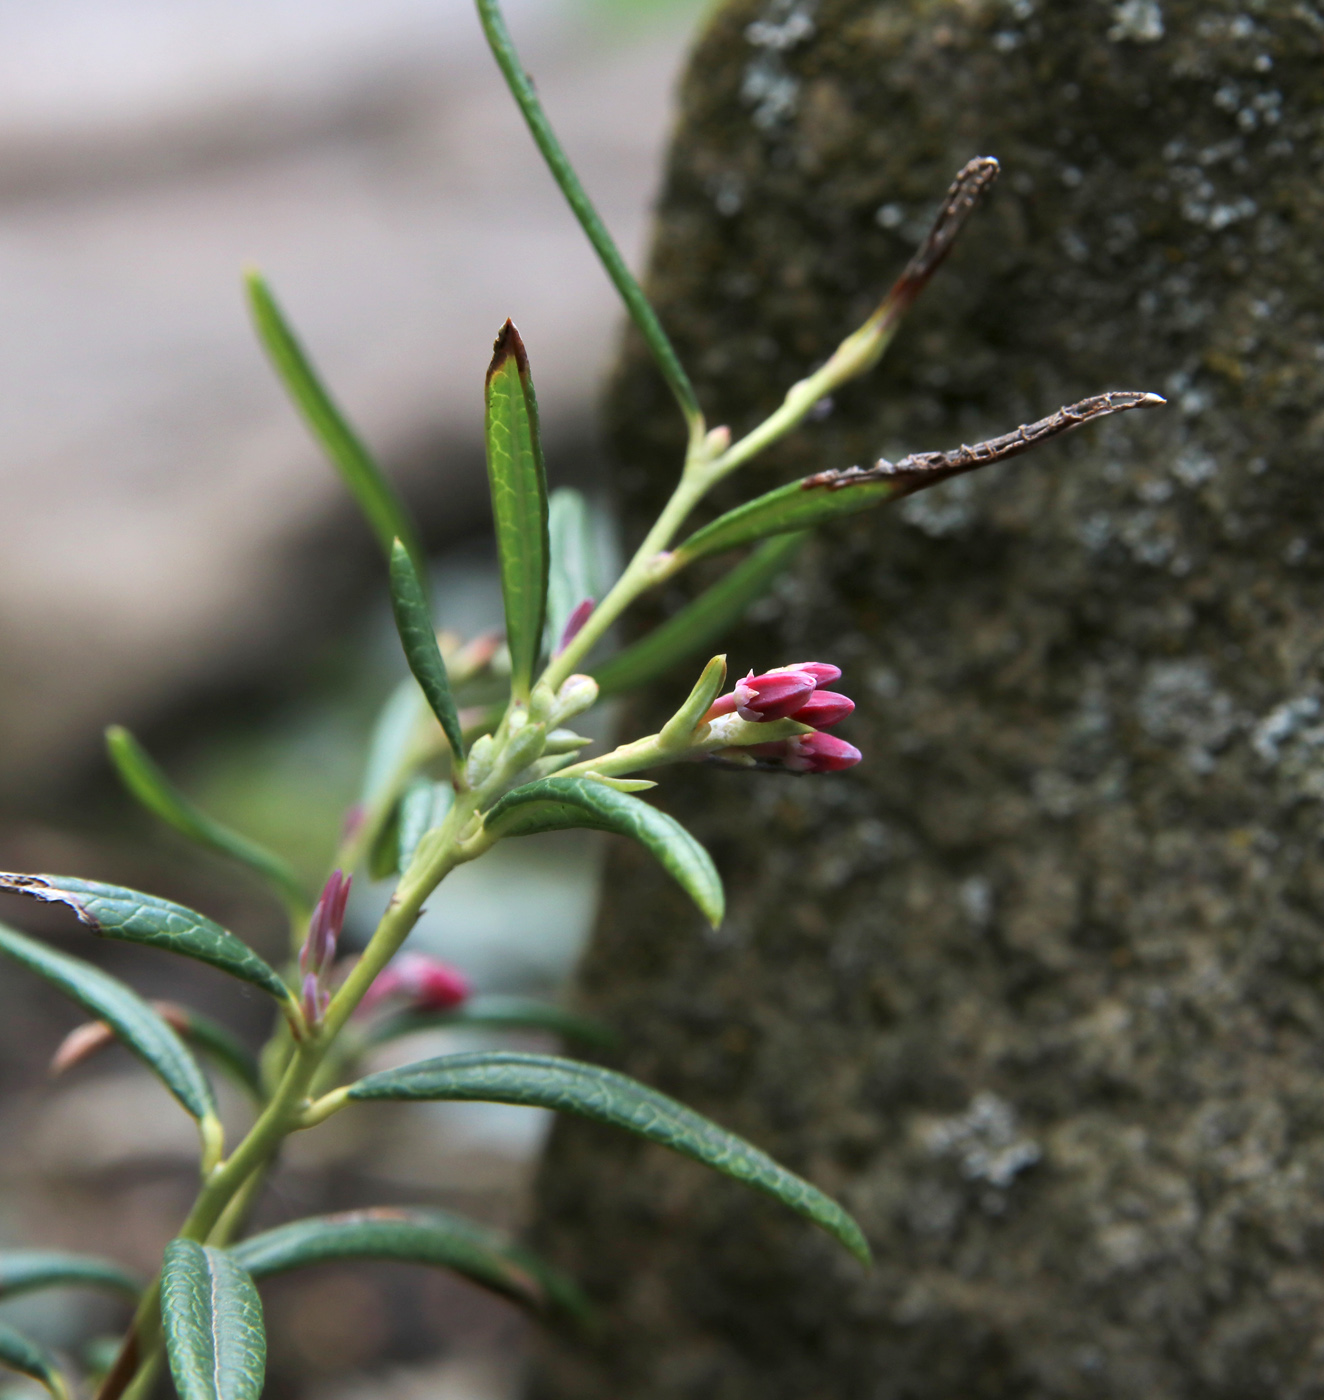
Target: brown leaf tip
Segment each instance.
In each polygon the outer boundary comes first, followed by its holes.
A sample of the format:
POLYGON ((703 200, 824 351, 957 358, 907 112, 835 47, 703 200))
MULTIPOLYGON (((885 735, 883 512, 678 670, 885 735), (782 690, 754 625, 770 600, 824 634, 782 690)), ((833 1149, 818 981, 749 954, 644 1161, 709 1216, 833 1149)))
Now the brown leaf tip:
POLYGON ((953 476, 1020 455, 1044 441, 1070 431, 1099 418, 1144 407, 1163 405, 1168 401, 1156 393, 1141 391, 1110 391, 1066 406, 1045 418, 984 441, 943 452, 925 452, 910 454, 895 463, 882 459, 870 468, 852 467, 846 470, 828 470, 803 479, 801 489, 825 488, 834 491, 865 483, 894 482, 902 495, 953 476))
POLYGON ((984 195, 1000 175, 1000 165, 995 157, 977 156, 968 162, 957 174, 927 236, 898 281, 893 291, 893 297, 914 297, 946 257, 964 225, 984 195))
POLYGON ((528 359, 524 344, 520 335, 512 320, 508 318, 499 332, 494 342, 492 359, 487 372, 486 380, 489 384, 493 376, 504 368, 509 359, 513 357, 520 377, 527 378, 529 371, 528 359))
POLYGON ((45 877, 5 873, 0 873, 0 890, 22 894, 48 902, 67 904, 82 922, 95 929, 100 929, 97 921, 89 916, 82 904, 72 895, 57 888, 45 877))

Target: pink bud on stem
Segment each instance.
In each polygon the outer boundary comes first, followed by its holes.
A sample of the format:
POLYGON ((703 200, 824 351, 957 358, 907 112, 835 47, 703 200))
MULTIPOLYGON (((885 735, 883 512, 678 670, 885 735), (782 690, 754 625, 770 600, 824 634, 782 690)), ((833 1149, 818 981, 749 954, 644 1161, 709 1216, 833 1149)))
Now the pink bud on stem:
POLYGON ((855 707, 853 701, 844 695, 824 690, 818 690, 811 694, 805 704, 790 716, 794 721, 810 725, 817 729, 831 728, 852 713, 855 707))
POLYGON ((788 771, 798 773, 820 773, 838 771, 854 766, 862 760, 862 753, 852 745, 834 736, 816 732, 808 735, 798 735, 782 741, 750 746, 741 751, 788 771))
POLYGON ((569 616, 564 626, 555 654, 559 656, 577 635, 594 611, 596 604, 594 598, 586 598, 579 603, 569 616))
POLYGON ((407 1001, 411 1010, 421 1012, 441 1012, 453 1010, 469 998, 472 991, 471 983, 460 970, 441 960, 420 953, 405 953, 396 957, 376 979, 360 1004, 359 1011, 366 1012, 389 998, 399 998, 407 1001))
POLYGON ((329 1000, 328 976, 335 959, 339 937, 342 931, 352 879, 337 869, 329 877, 310 918, 308 933, 299 956, 300 968, 304 975, 301 991, 301 1006, 309 1025, 319 1025, 329 1000))
MULTIPOLYGON (((821 731, 839 723, 854 711, 854 703, 848 696, 818 688, 841 678, 841 669, 829 663, 806 662, 775 668, 756 677, 752 672, 731 692, 715 701, 703 718, 706 722, 734 712, 749 723, 766 722, 788 718, 821 731)), ((843 740, 818 732, 769 743, 749 745, 727 751, 733 762, 739 754, 760 761, 759 766, 801 773, 818 773, 843 770, 861 761, 861 751, 843 740)))

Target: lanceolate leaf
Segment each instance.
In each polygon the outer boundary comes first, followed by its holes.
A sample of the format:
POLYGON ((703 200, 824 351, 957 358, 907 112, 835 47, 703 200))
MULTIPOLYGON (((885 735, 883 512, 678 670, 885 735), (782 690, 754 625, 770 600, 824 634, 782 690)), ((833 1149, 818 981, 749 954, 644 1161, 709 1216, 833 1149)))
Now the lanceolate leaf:
POLYGON ((307 896, 291 867, 278 856, 206 815, 175 787, 131 734, 123 727, 113 726, 106 730, 108 752, 124 784, 138 800, 158 817, 187 837, 247 866, 272 884, 288 905, 304 914, 308 912, 307 896))
POLYGON ((676 551, 685 561, 730 549, 775 535, 811 529, 837 518, 862 512, 902 494, 899 484, 891 481, 869 482, 855 486, 848 490, 806 489, 803 481, 797 481, 767 493, 728 512, 692 535, 676 551))
POLYGON ((283 1003, 291 996, 276 971, 233 934, 201 914, 167 900, 119 886, 61 876, 0 874, 0 890, 25 894, 44 901, 67 904, 95 933, 111 938, 143 944, 202 961, 263 989, 283 1003))
POLYGON ((652 307, 628 268, 588 197, 545 116, 532 82, 522 67, 496 0, 478 0, 478 7, 485 34, 508 85, 551 172, 632 317, 692 430, 703 421, 695 392, 652 307))
POLYGON ((677 821, 639 799, 588 779, 552 777, 518 787, 501 798, 484 817, 487 829, 501 837, 528 835, 547 831, 578 828, 598 829, 628 836, 644 844, 696 903, 716 928, 724 915, 724 898, 720 879, 707 852, 677 821))
POLYGON ((843 516, 855 514, 948 479, 1024 453, 1040 443, 1105 416, 1165 403, 1159 395, 1138 391, 1114 391, 1094 396, 1063 408, 1045 418, 976 444, 947 451, 912 453, 895 463, 882 459, 870 468, 825 471, 771 491, 738 507, 691 535, 676 553, 685 561, 789 531, 808 529, 843 516))
POLYGON ((403 540, 421 571, 423 558, 405 508, 362 441, 334 402, 283 314, 264 278, 255 271, 247 273, 246 282, 251 311, 260 337, 275 368, 311 430, 352 493, 388 558, 395 538, 403 540))
POLYGON ((215 1118, 215 1107, 210 1086, 193 1057, 175 1033, 149 1005, 123 983, 87 963, 50 948, 0 924, 0 951, 61 989, 87 1011, 111 1024, 121 1040, 153 1069, 189 1113, 199 1120, 215 1118))
POLYGON ((161 1282, 162 1318, 171 1371, 180 1400, 259 1400, 265 1375, 266 1345, 261 1303, 251 1276, 228 1252, 178 1238, 166 1247, 161 1282))
POLYGON ((451 1269, 496 1292, 543 1312, 556 1308, 583 1316, 587 1306, 571 1282, 529 1253, 512 1246, 501 1234, 439 1209, 379 1208, 308 1218, 257 1235, 232 1247, 232 1255, 256 1279, 324 1261, 357 1258, 385 1258, 451 1269))
POLYGON ((782 572, 809 537, 809 531, 775 536, 753 552, 750 556, 666 622, 592 671, 603 697, 639 688, 683 661, 702 653, 738 620, 751 603, 765 594, 772 579, 782 572))
POLYGON ((8 1326, 0 1324, 0 1365, 28 1376, 40 1382, 56 1400, 68 1400, 69 1392, 67 1384, 51 1356, 44 1349, 8 1326))
POLYGON ((840 1206, 806 1181, 785 1170, 764 1153, 676 1101, 614 1071, 561 1058, 506 1052, 446 1056, 371 1075, 350 1087, 348 1097, 357 1100, 467 1100, 536 1106, 572 1113, 623 1128, 697 1160, 770 1195, 829 1231, 863 1261, 869 1262, 869 1249, 858 1226, 840 1206))
POLYGON ((547 494, 539 434, 537 404, 525 349, 515 326, 508 320, 497 338, 486 382, 486 421, 487 461, 504 602, 513 694, 527 699, 541 648, 547 594, 550 551, 547 494))
POLYGON ((203 1051, 238 1085, 259 1100, 263 1097, 260 1068, 256 1057, 229 1029, 196 1010, 173 1003, 156 1003, 156 1007, 179 1034, 203 1051))
POLYGON ((421 777, 411 784, 400 803, 398 823, 398 869, 402 872, 408 867, 424 835, 443 821, 454 800, 454 789, 450 784, 433 782, 421 777))
POLYGON ((566 624, 575 611, 584 601, 601 597, 602 585, 597 566, 594 522, 588 505, 581 493, 571 488, 559 488, 551 493, 549 500, 550 570, 544 642, 544 651, 550 655, 557 648, 566 624))
POLYGON ((391 595, 396 625, 410 669, 447 737, 457 766, 463 761, 464 748, 460 725, 444 661, 440 652, 423 583, 404 544, 398 539, 393 542, 390 560, 391 595))
POLYGON ((388 697, 377 716, 370 741, 360 801, 364 807, 371 806, 383 797, 400 776, 410 756, 416 730, 427 713, 424 699, 416 681, 407 676, 388 697))
POLYGON ((141 1290, 141 1281, 113 1261, 90 1256, 47 1250, 0 1251, 0 1299, 7 1299, 22 1293, 51 1288, 82 1287, 105 1289, 136 1297, 141 1290))
POLYGON ((612 1048, 618 1039, 610 1029, 600 1023, 567 1011, 554 1004, 521 997, 501 995, 474 996, 452 1011, 427 1013, 404 1012, 376 1023, 368 1034, 370 1043, 381 1043, 414 1033, 440 1028, 483 1028, 495 1030, 533 1030, 553 1033, 589 1046, 612 1048))

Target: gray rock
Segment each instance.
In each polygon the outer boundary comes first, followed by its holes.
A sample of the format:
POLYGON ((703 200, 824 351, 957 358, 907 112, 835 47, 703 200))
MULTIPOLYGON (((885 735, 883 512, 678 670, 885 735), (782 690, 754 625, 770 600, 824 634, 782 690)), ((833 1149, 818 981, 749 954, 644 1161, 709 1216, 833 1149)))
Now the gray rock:
MULTIPOLYGON (((800 780, 699 771, 670 775, 658 795, 716 854, 732 895, 727 924, 711 936, 646 857, 620 849, 582 984, 584 1005, 629 1035, 622 1066, 743 1132, 849 1204, 871 1234, 879 1264, 869 1276, 801 1221, 665 1153, 580 1124, 558 1126, 541 1184, 541 1244, 588 1283, 605 1316, 599 1344, 549 1343, 534 1391, 543 1400, 974 1397, 1303 1397, 1324 1394, 1322 1039, 1324 726, 1320 718, 1324 586, 1318 476, 1324 439, 1323 10, 1309 3, 1059 0, 736 0, 718 10, 693 59, 658 225, 652 285, 713 420, 749 425, 865 315, 902 265, 954 170, 976 153, 1000 156, 1004 179, 878 371, 741 485, 974 440, 1102 388, 1158 389, 1172 406, 1109 422, 825 535, 729 647, 734 670, 811 657, 838 661, 860 710, 841 730, 867 757, 847 776, 800 780)), ((661 388, 635 347, 612 392, 620 478, 636 533, 673 478, 680 435, 661 388)), ((652 725, 681 691, 682 677, 635 706, 631 726, 652 725)))

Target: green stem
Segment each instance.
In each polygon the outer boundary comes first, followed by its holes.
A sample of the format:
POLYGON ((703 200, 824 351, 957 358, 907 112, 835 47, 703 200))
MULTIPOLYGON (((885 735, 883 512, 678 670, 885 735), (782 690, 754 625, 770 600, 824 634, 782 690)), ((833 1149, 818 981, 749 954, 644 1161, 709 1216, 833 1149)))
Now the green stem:
POLYGON ((508 86, 547 165, 646 342, 688 425, 691 446, 703 440, 704 421, 695 391, 653 309, 629 269, 574 171, 547 119, 534 88, 519 59, 496 0, 476 0, 485 35, 508 86))
POLYGON ((599 757, 586 760, 558 771, 557 777, 584 777, 593 774, 609 777, 623 776, 649 768, 692 760, 714 751, 777 741, 813 732, 812 727, 789 719, 756 723, 747 722, 734 715, 727 715, 709 724, 698 724, 687 742, 667 741, 660 732, 621 746, 599 757))
POLYGON ((554 690, 576 669, 616 620, 644 591, 653 586, 667 572, 668 558, 664 552, 688 515, 714 483, 713 466, 692 453, 681 479, 666 506, 623 573, 568 646, 549 664, 541 679, 554 690))
MULTIPOLYGON (((159 1334, 154 1339, 149 1350, 140 1363, 133 1380, 123 1393, 123 1400, 148 1400, 154 1391, 164 1358, 164 1347, 159 1334)), ((157 1310, 159 1315, 159 1284, 156 1293, 157 1310)))
POLYGON ((844 383, 864 373, 877 363, 895 335, 905 308, 897 299, 889 297, 861 327, 843 340, 828 361, 812 374, 792 385, 779 408, 765 420, 725 451, 712 465, 713 480, 722 479, 799 426, 814 406, 844 383))
POLYGON ((426 858, 406 872, 376 930, 352 972, 333 997, 324 1019, 322 1038, 329 1042, 335 1039, 376 978, 399 949, 416 923, 424 902, 454 866, 472 857, 460 849, 459 838, 477 811, 478 796, 472 793, 459 794, 441 827, 426 838, 426 858))

